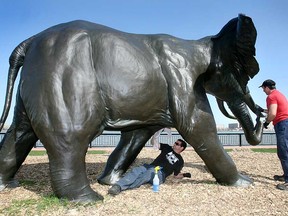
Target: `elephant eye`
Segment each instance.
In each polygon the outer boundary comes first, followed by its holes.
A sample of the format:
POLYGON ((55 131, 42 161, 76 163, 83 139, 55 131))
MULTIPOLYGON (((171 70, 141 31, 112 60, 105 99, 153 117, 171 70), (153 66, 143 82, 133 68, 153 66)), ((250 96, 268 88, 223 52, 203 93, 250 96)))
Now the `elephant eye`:
POLYGON ((216 67, 217 69, 221 69, 223 65, 222 61, 220 61, 216 63, 216 67))

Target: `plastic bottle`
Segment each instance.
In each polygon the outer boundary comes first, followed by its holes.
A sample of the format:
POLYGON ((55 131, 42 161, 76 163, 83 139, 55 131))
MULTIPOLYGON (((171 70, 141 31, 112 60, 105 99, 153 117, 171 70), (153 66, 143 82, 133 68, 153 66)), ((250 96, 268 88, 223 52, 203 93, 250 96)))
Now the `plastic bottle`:
POLYGON ((159 168, 161 167, 157 166, 153 169, 155 169, 155 174, 153 180, 153 192, 159 192, 159 185, 160 181, 159 183, 158 171, 161 169, 159 168))

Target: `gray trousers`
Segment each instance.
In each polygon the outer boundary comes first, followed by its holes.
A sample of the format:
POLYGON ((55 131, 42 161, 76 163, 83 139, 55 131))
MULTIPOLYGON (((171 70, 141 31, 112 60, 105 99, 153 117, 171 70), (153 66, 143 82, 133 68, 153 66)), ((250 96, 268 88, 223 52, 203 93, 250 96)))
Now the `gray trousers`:
MULTIPOLYGON (((153 180, 155 173, 154 174, 154 169, 155 167, 151 165, 144 165, 136 167, 135 167, 129 172, 125 174, 123 178, 122 178, 118 181, 115 183, 121 187, 121 190, 125 190, 135 188, 137 188, 144 184, 148 183, 153 184, 153 180)), ((159 181, 161 185, 165 180, 165 176, 164 173, 160 170, 158 172, 159 181)))

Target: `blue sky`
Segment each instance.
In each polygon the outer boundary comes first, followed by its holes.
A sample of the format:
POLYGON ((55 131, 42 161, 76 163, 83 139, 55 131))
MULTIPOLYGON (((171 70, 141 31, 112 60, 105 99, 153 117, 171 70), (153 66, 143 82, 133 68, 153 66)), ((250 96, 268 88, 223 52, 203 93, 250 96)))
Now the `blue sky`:
MULTIPOLYGON (((164 33, 185 39, 199 39, 206 36, 217 34, 226 23, 233 18, 238 16, 239 13, 243 13, 252 18, 258 33, 256 44, 256 58, 260 66, 260 71, 248 84, 251 93, 256 103, 264 107, 266 95, 258 87, 264 80, 269 78, 276 81, 278 89, 288 96, 288 79, 286 74, 288 73, 287 55, 288 47, 287 43, 288 37, 288 0, 282 0, 205 0, 198 1, 190 0, 78 0, 1 0, 0 7, 0 25, 1 29, 0 38, 0 114, 4 105, 6 86, 7 74, 9 66, 8 61, 10 55, 14 48, 21 42, 31 36, 47 28, 57 24, 73 20, 80 19, 102 24, 124 31, 134 33, 154 34, 155 33, 164 33)), ((215 118, 217 124, 225 124, 236 122, 229 119, 222 115, 218 109, 214 98, 209 97, 215 118)), ((6 123, 11 124, 15 97, 6 123)))

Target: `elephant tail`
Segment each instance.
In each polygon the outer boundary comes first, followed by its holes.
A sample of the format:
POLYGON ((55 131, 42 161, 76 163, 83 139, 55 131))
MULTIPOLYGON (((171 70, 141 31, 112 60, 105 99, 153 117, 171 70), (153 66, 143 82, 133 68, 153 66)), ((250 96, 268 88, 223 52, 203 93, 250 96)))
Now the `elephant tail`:
POLYGON ((27 52, 31 43, 35 37, 36 36, 33 36, 19 44, 13 51, 11 55, 10 54, 9 63, 10 65, 8 73, 7 86, 6 91, 5 102, 2 114, 0 121, 0 131, 1 131, 8 116, 11 104, 13 92, 14 84, 18 74, 20 67, 22 67, 24 62, 26 52, 27 52))

